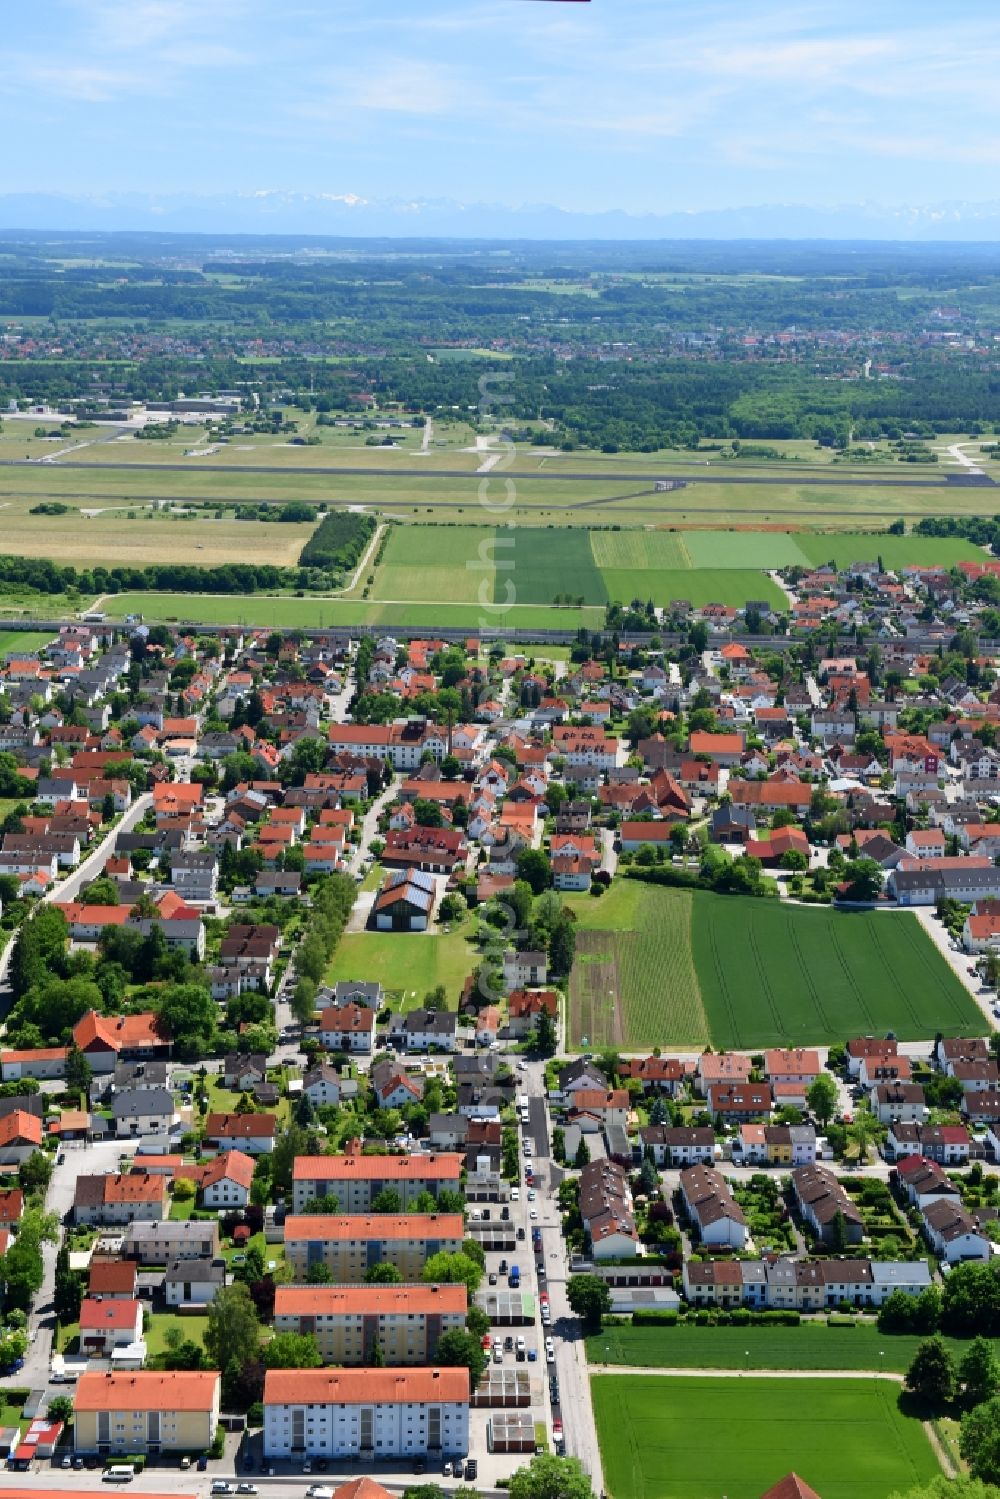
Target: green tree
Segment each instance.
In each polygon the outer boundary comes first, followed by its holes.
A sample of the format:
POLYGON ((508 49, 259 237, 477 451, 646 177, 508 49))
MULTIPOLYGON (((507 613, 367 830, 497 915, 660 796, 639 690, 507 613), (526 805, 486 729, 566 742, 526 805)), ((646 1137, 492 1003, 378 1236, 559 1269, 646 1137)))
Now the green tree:
POLYGON ((374 1213, 384 1213, 398 1215, 402 1210, 402 1201, 400 1192, 394 1187, 385 1187, 372 1199, 371 1208, 374 1213))
POLYGON ((1000 1368, 990 1341, 983 1337, 976 1337, 964 1353, 958 1368, 958 1381, 964 1401, 969 1407, 980 1405, 1000 1393, 1000 1368))
POLYGON ((470 1372, 472 1387, 477 1386, 486 1366, 487 1355, 479 1339, 470 1332, 456 1328, 445 1331, 439 1338, 434 1357, 435 1363, 443 1367, 467 1367, 470 1372))
POLYGON ((78 1095, 88 1094, 92 1080, 92 1068, 88 1058, 74 1042, 69 1048, 65 1066, 65 1084, 67 1093, 78 1095))
POLYGON ((365 1282, 369 1284, 400 1284, 403 1280, 402 1272, 392 1263, 383 1261, 370 1267, 365 1274, 365 1282))
POLYGON ((314 1335, 286 1332, 276 1334, 264 1348, 261 1360, 267 1369, 311 1369, 321 1367, 322 1361, 314 1335))
POLYGON ((209 1307, 204 1334, 204 1346, 216 1369, 226 1370, 234 1360, 240 1367, 258 1361, 260 1349, 260 1325, 255 1305, 245 1284, 235 1283, 219 1289, 209 1307))
POLYGON ((72 1419, 73 1413, 73 1401, 71 1397, 66 1395, 59 1395, 54 1397, 49 1401, 46 1414, 49 1421, 66 1423, 72 1419))
POLYGON ((481 1281, 483 1273, 482 1267, 463 1253, 440 1251, 429 1257, 425 1263, 422 1275, 423 1282, 434 1284, 464 1283, 467 1287, 470 1299, 475 1295, 481 1281))
POLYGON ((53 1160, 46 1152, 36 1149, 18 1166, 18 1178, 19 1184, 24 1192, 44 1192, 51 1178, 53 1170, 53 1160))
POLYGON ((942 1296, 941 1324, 944 1332, 955 1337, 996 1336, 1000 1330, 1000 1274, 992 1262, 970 1262, 955 1266, 945 1281, 942 1296))
POLYGON ((308 1154, 308 1134, 299 1124, 291 1123, 277 1135, 271 1154, 271 1178, 275 1187, 291 1191, 294 1162, 297 1156, 308 1154))
POLYGON ((510 1478, 508 1491, 512 1499, 593 1499, 590 1480, 578 1459, 544 1454, 533 1458, 528 1466, 518 1469, 510 1478))
POLYGON ((610 1314, 613 1303, 611 1292, 605 1281, 598 1276, 586 1274, 571 1275, 566 1286, 567 1297, 570 1307, 590 1329, 599 1328, 604 1316, 610 1314))
POLYGON ((71 1269, 68 1245, 63 1242, 56 1257, 54 1284, 53 1307, 58 1320, 63 1326, 78 1321, 82 1299, 82 1284, 80 1276, 71 1269))
POLYGON ((951 1479, 942 1474, 932 1479, 928 1484, 909 1489, 904 1492, 895 1491, 889 1499, 998 1499, 996 1488, 991 1485, 985 1485, 978 1479, 962 1476, 951 1479))
POLYGON ((317 985, 314 980, 302 974, 297 980, 290 1002, 290 1008, 293 1015, 298 1024, 304 1027, 310 1024, 315 1017, 315 999, 317 992, 317 985))
POLYGON ((515 860, 518 879, 525 881, 535 895, 539 895, 551 885, 551 864, 548 856, 543 850, 525 846, 518 853, 515 860))
POLYGON ((968 1464, 972 1477, 989 1484, 1000 1485, 1000 1397, 994 1397, 965 1414, 961 1422, 959 1448, 962 1459, 968 1464))
POLYGON ((211 1053, 214 1046, 216 1029, 216 1006, 208 989, 196 983, 172 984, 162 993, 158 1008, 159 1020, 165 1032, 172 1040, 175 1055, 188 1059, 200 1058, 211 1053))
POLYGON ((585 1137, 581 1136, 575 1155, 573 1164, 576 1168, 581 1169, 590 1163, 591 1158, 589 1149, 585 1137))
POLYGON ((936 1335, 923 1341, 918 1347, 904 1380, 906 1389, 931 1408, 940 1409, 954 1400, 957 1384, 957 1373, 954 1359, 942 1338, 936 1335))
POLYGON ((558 1045, 556 1022, 547 1009, 543 1007, 539 1011, 535 1032, 534 1043, 536 1048, 543 1057, 550 1057, 554 1055, 558 1045))
POLYGON ((836 1084, 831 1076, 825 1072, 821 1072, 806 1091, 806 1103, 822 1127, 826 1126, 836 1111, 838 1096, 836 1084))

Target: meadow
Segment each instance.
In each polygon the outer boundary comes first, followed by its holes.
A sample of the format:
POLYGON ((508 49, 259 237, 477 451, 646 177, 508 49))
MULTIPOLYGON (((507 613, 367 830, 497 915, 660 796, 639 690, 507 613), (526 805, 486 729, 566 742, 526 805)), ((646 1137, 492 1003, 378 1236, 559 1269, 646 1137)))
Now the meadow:
POLYGON ((760 899, 722 896, 620 880, 603 898, 582 897, 572 903, 578 914, 577 954, 569 986, 569 1031, 572 1044, 621 1046, 630 1049, 656 1046, 746 1048, 799 1044, 828 1044, 850 1035, 894 1031, 902 1041, 934 1034, 979 1034, 985 1029, 981 1012, 910 913, 849 913, 760 899))
POLYGON ((686 1377, 670 1378, 605 1375, 593 1377, 591 1383, 606 1490, 612 1499, 755 1499, 793 1470, 826 1499, 879 1499, 930 1480, 940 1469, 920 1422, 900 1412, 897 1383, 879 1379, 828 1379, 821 1386, 794 1379, 686 1377))
MULTIPOLYGON (((775 1327, 752 1323, 744 1327, 678 1325, 671 1327, 613 1325, 587 1339, 587 1353, 590 1364, 658 1368, 832 1371, 836 1370, 906 1372, 922 1339, 911 1335, 885 1335, 872 1321, 830 1326, 822 1319, 804 1321, 799 1327, 775 1327)), ((968 1349, 968 1343, 946 1338, 947 1346, 958 1361, 968 1349)))

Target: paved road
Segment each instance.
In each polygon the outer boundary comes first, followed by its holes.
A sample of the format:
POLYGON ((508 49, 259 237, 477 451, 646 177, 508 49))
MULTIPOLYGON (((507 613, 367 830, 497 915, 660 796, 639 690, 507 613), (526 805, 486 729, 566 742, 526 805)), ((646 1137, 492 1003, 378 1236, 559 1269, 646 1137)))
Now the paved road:
POLYGON ((152 793, 145 793, 134 801, 132 805, 117 824, 67 878, 59 883, 41 898, 46 902, 57 901, 61 903, 75 900, 84 884, 98 876, 119 834, 132 831, 153 804, 152 793))
MULTIPOLYGON (((603 1492, 604 1484, 592 1405, 584 1339, 579 1319, 571 1312, 566 1295, 569 1268, 555 1188, 563 1174, 551 1159, 549 1148, 549 1123, 545 1098, 544 1065, 532 1061, 522 1075, 521 1089, 529 1095, 529 1127, 522 1136, 532 1141, 536 1175, 538 1224, 541 1228, 546 1272, 545 1288, 549 1293, 556 1368, 561 1399, 557 1414, 562 1418, 567 1455, 578 1457, 590 1476, 595 1493, 603 1492)), ((546 1365, 547 1374, 553 1367, 546 1365)))

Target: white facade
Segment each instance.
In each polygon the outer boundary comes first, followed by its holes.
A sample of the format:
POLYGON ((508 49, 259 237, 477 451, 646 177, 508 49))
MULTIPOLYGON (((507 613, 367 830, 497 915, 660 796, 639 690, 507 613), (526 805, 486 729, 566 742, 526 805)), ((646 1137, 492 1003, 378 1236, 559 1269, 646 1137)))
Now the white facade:
MULTIPOLYGON (((369 1382, 363 1375, 374 1371, 351 1370, 351 1400, 324 1401, 326 1378, 320 1371, 310 1371, 317 1399, 312 1403, 288 1403, 272 1401, 265 1386, 263 1442, 267 1459, 298 1457, 354 1458, 363 1455, 378 1458, 416 1457, 438 1452, 443 1456, 465 1456, 469 1448, 469 1399, 439 1402, 407 1398, 385 1399, 385 1388, 394 1373, 403 1376, 394 1381, 405 1398, 407 1390, 425 1383, 439 1371, 379 1370, 383 1378, 369 1382), (370 1382, 382 1399, 364 1400, 364 1386, 370 1382)), ((338 1396, 349 1392, 338 1387, 338 1396)))

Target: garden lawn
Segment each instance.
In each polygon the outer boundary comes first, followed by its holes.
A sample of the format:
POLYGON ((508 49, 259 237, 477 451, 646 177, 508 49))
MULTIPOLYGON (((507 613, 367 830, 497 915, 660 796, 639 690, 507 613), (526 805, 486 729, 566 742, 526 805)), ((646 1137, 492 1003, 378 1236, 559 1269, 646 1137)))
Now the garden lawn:
MULTIPOLYGON (((638 1367, 773 1370, 870 1370, 905 1373, 922 1339, 914 1336, 881 1333, 872 1321, 830 1327, 825 1320, 809 1320, 796 1327, 768 1326, 753 1322, 744 1327, 679 1325, 673 1326, 611 1326, 587 1339, 588 1358, 592 1364, 612 1364, 638 1367)), ((961 1359, 969 1345, 958 1340, 945 1339, 957 1361, 961 1359)), ((1000 1353, 1000 1339, 993 1346, 1000 1353)))
POLYGON ((794 1379, 628 1376, 603 1375, 591 1380, 606 1492, 615 1499, 756 1499, 793 1470, 825 1499, 886 1499, 891 1492, 926 1483, 940 1471, 920 1422, 900 1414, 896 1383, 873 1379, 831 1379, 816 1383, 794 1379))
POLYGON ((323 981, 328 985, 343 980, 379 979, 394 1006, 404 1009, 419 1007, 426 993, 443 984, 446 989, 449 1007, 456 1008, 463 984, 478 960, 479 949, 467 941, 461 932, 472 929, 468 926, 443 934, 361 932, 344 935, 323 981))
POLYGON ((203 1346, 207 1315, 194 1314, 182 1316, 174 1313, 157 1312, 147 1319, 144 1329, 144 1337, 150 1357, 167 1352, 168 1346, 166 1338, 169 1329, 174 1326, 180 1331, 182 1338, 203 1346))
POLYGON ((775 900, 696 894, 691 924, 694 962, 713 1045, 730 1048, 832 1043, 846 1036, 894 1032, 903 1042, 933 1035, 983 1034, 983 1015, 910 912, 851 913, 792 905, 775 900))

